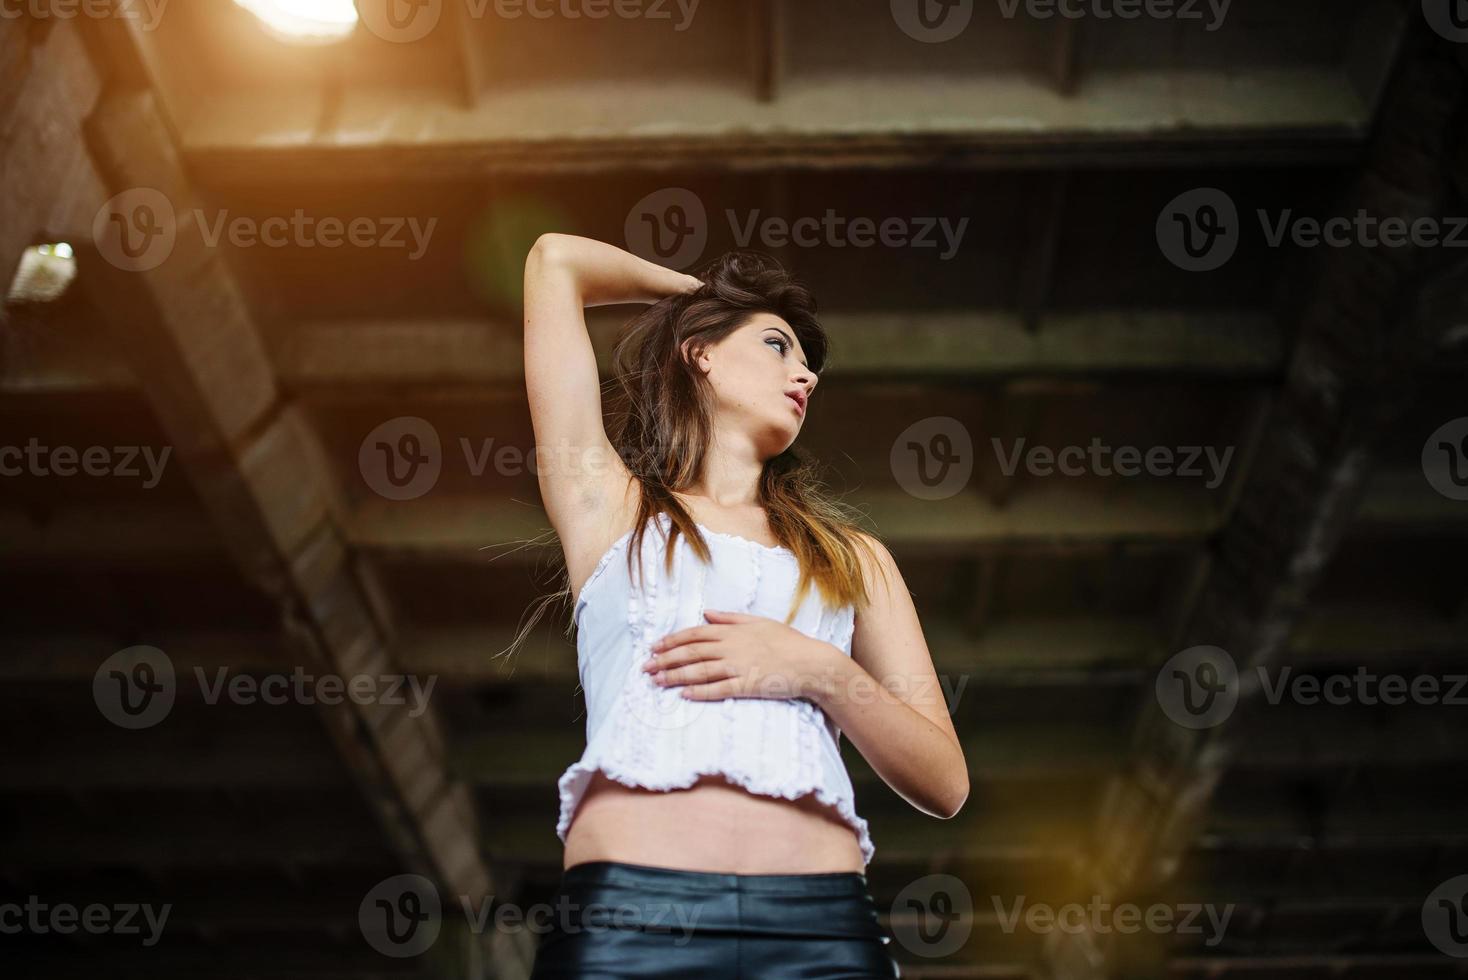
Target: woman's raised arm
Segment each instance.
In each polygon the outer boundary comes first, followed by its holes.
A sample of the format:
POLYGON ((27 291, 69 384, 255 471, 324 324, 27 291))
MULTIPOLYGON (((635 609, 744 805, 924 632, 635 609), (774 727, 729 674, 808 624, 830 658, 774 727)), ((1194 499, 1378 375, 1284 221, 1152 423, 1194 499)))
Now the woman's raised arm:
POLYGON ((609 443, 603 423, 599 374, 583 311, 586 307, 622 303, 651 303, 673 293, 688 292, 702 285, 697 278, 658 266, 613 245, 578 236, 550 233, 540 236, 527 256, 524 281, 524 349, 526 385, 536 446, 539 484, 549 518, 564 540, 568 529, 597 522, 599 510, 620 497, 629 474, 609 443))

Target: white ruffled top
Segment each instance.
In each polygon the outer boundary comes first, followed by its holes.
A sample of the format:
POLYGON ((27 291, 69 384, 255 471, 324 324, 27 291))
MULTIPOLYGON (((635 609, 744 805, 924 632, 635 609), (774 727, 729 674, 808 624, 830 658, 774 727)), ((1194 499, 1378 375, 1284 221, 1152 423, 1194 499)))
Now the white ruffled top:
MULTIPOLYGON (((791 800, 813 793, 856 831, 865 866, 875 853, 866 821, 856 814, 853 786, 839 751, 840 731, 821 709, 806 699, 728 698, 714 702, 683 698, 678 687, 661 688, 642 667, 650 655, 649 643, 674 631, 704 623, 705 608, 748 613, 784 621, 799 580, 798 560, 792 551, 700 527, 714 561, 701 562, 684 536, 679 536, 670 576, 664 573, 663 557, 671 517, 660 513, 642 539, 642 575, 634 588, 625 564, 633 532, 626 532, 601 558, 575 602, 579 675, 587 703, 587 746, 582 756, 558 780, 560 807, 557 833, 564 844, 576 808, 596 770, 624 785, 664 791, 691 786, 701 774, 720 774, 754 794, 791 800)), ((850 654, 855 607, 830 608, 813 584, 790 625, 850 654)))

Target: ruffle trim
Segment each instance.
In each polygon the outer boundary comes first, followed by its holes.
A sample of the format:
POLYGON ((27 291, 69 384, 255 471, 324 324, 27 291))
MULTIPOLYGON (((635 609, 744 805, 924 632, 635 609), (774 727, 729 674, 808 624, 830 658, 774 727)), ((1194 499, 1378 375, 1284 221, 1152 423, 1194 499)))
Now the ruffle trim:
POLYGON ((770 785, 747 772, 731 770, 725 767, 700 768, 681 776, 660 780, 639 776, 614 764, 583 759, 571 765, 559 779, 560 814, 556 829, 557 835, 564 844, 575 811, 593 774, 601 770, 611 779, 625 786, 663 792, 691 787, 702 775, 720 775, 755 795, 791 800, 813 793, 820 803, 834 808, 840 817, 857 832, 864 865, 870 864, 875 851, 870 835, 868 822, 856 813, 853 800, 833 793, 819 785, 784 788, 770 785))
POLYGON ((770 546, 739 535, 713 530, 702 524, 695 524, 706 537, 714 538, 750 547, 771 555, 792 559, 796 558, 794 552, 783 546, 770 546))

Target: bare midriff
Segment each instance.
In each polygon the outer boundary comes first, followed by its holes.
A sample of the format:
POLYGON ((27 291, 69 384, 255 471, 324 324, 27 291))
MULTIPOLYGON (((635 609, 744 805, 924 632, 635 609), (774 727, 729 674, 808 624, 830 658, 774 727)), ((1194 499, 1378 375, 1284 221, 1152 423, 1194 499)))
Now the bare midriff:
POLYGON ((756 795, 718 776, 702 776, 688 789, 657 791, 624 786, 598 771, 592 778, 574 814, 567 836, 562 867, 603 860, 708 872, 748 874, 791 874, 863 871, 862 855, 855 829, 841 819, 832 806, 820 803, 812 793, 793 800, 756 795))

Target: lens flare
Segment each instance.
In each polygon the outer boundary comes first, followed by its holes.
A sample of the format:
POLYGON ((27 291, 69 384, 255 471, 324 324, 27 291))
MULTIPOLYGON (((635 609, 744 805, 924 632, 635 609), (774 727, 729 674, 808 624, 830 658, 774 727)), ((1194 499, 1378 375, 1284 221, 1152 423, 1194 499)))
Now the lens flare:
POLYGON ((235 3, 254 14, 269 33, 284 41, 300 44, 323 44, 338 41, 350 35, 359 19, 353 0, 235 0, 235 3))

